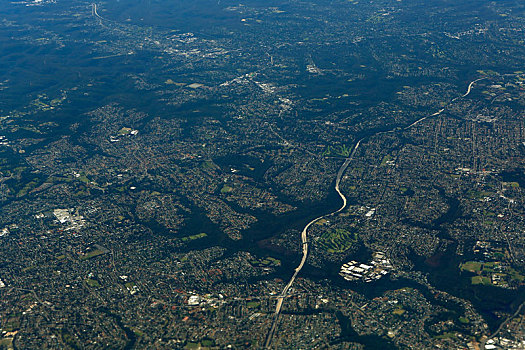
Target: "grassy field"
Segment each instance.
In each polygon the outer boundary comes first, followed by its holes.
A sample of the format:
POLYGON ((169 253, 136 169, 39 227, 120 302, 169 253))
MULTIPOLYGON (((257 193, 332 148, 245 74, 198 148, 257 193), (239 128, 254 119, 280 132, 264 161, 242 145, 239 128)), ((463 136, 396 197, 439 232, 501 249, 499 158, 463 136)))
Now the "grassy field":
POLYGON ((220 191, 220 192, 224 194, 224 193, 228 193, 233 191, 233 187, 226 185, 224 185, 220 191))
POLYGON ((264 258, 259 259, 255 259, 250 263, 254 266, 263 267, 277 267, 281 265, 281 261, 278 259, 269 256, 264 258))
POLYGON ((392 311, 392 312, 394 315, 398 315, 399 316, 405 313, 405 310, 401 308, 399 308, 392 311))
POLYGON ((523 283, 525 280, 525 276, 515 269, 500 262, 484 262, 468 261, 460 265, 460 270, 471 272, 477 275, 470 278, 473 285, 505 285, 508 283, 523 283), (492 283, 492 277, 498 277, 498 282, 492 283))
POLYGON ((10 338, 4 338, 0 339, 0 349, 4 349, 9 350, 14 349, 13 344, 13 337, 8 337, 10 338))
POLYGON ((341 253, 349 249, 352 245, 356 243, 358 239, 358 236, 356 232, 352 232, 342 229, 334 229, 336 230, 327 231, 322 234, 318 242, 320 247, 324 250, 330 253, 341 253))
POLYGON ((203 238, 207 237, 207 234, 205 233, 200 233, 195 235, 183 237, 181 240, 184 242, 187 242, 203 238))
POLYGON ((340 146, 328 146, 324 151, 321 156, 340 156, 347 157, 351 154, 352 150, 352 146, 342 145, 338 145, 340 146))
POLYGON ((483 264, 481 262, 469 261, 461 265, 461 270, 466 271, 472 272, 473 273, 477 273, 481 272, 483 264))
POLYGON ((103 254, 105 253, 105 252, 99 249, 95 249, 85 254, 80 257, 80 260, 87 260, 103 254))
POLYGON ((380 166, 385 166, 387 162, 392 160, 392 156, 390 155, 385 155, 382 160, 380 164, 380 166))
POLYGON ((491 285, 491 281, 490 278, 481 276, 475 276, 471 278, 471 281, 472 285, 491 285))
POLYGON ((247 303, 247 308, 251 309, 256 308, 258 308, 260 305, 260 303, 255 301, 251 301, 247 303))
POLYGON ((100 287, 100 283, 96 280, 88 278, 87 280, 86 278, 86 284, 91 287, 93 288, 97 288, 100 287))

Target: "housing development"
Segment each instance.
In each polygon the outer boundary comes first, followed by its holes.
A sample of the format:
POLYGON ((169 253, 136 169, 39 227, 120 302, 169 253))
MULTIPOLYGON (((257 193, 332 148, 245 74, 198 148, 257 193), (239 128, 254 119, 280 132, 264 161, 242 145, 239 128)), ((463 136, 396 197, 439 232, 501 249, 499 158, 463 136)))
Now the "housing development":
POLYGON ((0 11, 0 303, 0 349, 524 349, 525 343, 525 5, 524 1, 379 0, 155 1, 20 0, 3 2, 0 11))

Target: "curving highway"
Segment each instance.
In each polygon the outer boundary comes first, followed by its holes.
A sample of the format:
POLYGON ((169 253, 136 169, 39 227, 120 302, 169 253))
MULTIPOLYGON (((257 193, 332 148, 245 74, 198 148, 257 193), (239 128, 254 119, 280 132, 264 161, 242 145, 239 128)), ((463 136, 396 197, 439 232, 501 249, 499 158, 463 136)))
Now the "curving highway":
MULTIPOLYGON (((372 135, 359 139, 353 148, 351 153, 338 170, 335 181, 335 190, 343 201, 342 206, 337 210, 327 214, 318 217, 309 222, 303 229, 301 234, 302 252, 302 258, 298 266, 296 267, 292 276, 281 292, 277 297, 277 301, 272 324, 265 341, 264 348, 269 348, 276 330, 280 316, 284 300, 288 295, 289 291, 306 262, 309 250, 309 243, 307 238, 308 229, 319 220, 338 214, 346 208, 347 204, 347 199, 341 191, 340 188, 340 183, 344 173, 348 167, 361 143, 365 138, 386 133, 392 133, 396 131, 396 128, 388 131, 378 132, 372 135)), ((422 121, 426 119, 440 115, 445 109, 444 107, 437 112, 419 119, 407 126, 399 130, 408 130, 422 121)), ((449 105, 460 98, 463 98, 469 95, 475 83, 486 78, 479 78, 469 83, 466 93, 451 100, 448 105, 449 105)))
POLYGON ((97 9, 97 5, 98 4, 94 3, 92 5, 92 15, 93 15, 101 19, 104 19, 98 14, 97 9))
POLYGON ((267 336, 265 343, 265 348, 269 348, 278 323, 284 299, 287 297, 289 289, 291 288, 297 276, 304 266, 307 259, 309 248, 309 243, 307 239, 307 233, 310 226, 320 220, 338 213, 345 209, 347 204, 347 200, 343 193, 340 190, 340 182, 345 171, 349 165, 361 143, 362 139, 355 144, 355 145, 350 155, 339 169, 336 177, 335 186, 335 190, 341 198, 343 202, 342 206, 338 210, 321 216, 314 219, 307 224, 302 231, 301 235, 302 249, 302 258, 299 265, 295 268, 294 273, 277 298, 276 308, 274 312, 274 318, 271 329, 267 336))

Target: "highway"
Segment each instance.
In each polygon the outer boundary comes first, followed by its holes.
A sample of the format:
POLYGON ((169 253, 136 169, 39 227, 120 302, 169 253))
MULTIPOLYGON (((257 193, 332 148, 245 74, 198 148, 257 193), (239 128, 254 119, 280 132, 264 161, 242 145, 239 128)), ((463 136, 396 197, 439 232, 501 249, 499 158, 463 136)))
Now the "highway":
MULTIPOLYGON (((365 138, 360 138, 354 146, 351 153, 338 170, 335 181, 335 190, 343 201, 342 206, 337 210, 327 214, 318 217, 309 222, 303 229, 301 233, 302 257, 298 266, 296 267, 292 276, 281 292, 277 297, 277 301, 272 324, 265 341, 264 348, 270 348, 279 320, 284 300, 288 295, 288 293, 307 260, 309 250, 308 233, 308 229, 319 220, 338 214, 346 208, 347 204, 347 199, 340 189, 340 183, 344 173, 350 164, 362 142, 365 138)), ((446 108, 443 108, 438 111, 430 115, 420 118, 409 125, 401 129, 397 129, 403 131, 411 128, 426 119, 437 116, 444 112, 446 108)), ((451 100, 448 104, 449 105, 460 98, 463 98, 469 95, 474 84, 479 81, 486 78, 480 78, 470 82, 466 93, 451 100)), ((386 133, 392 133, 397 130, 393 129, 388 131, 378 132, 372 135, 366 137, 366 138, 386 133)))
MULTIPOLYGON (((480 78, 478 79, 477 79, 471 82, 468 87, 467 92, 463 95, 460 97, 465 97, 469 95, 474 84, 479 81, 487 78, 480 78)), ((452 102, 456 100, 458 98, 455 98, 452 102)))
POLYGON ((508 323, 512 321, 512 319, 516 317, 520 314, 523 307, 525 307, 525 302, 524 302, 519 305, 519 306, 513 315, 509 316, 505 321, 500 324, 498 328, 493 334, 489 335, 486 339, 481 342, 480 349, 485 349, 485 345, 488 340, 496 337, 503 329, 508 323))
POLYGON ((92 14, 97 17, 101 19, 103 19, 98 13, 97 11, 97 7, 96 3, 93 3, 92 6, 92 14))
POLYGON ((301 233, 302 251, 302 258, 299 265, 295 268, 294 273, 277 298, 276 308, 274 312, 274 320, 271 329, 267 336, 265 344, 265 348, 268 348, 271 344, 272 339, 276 329, 280 315, 284 299, 286 298, 290 289, 295 281, 297 276, 304 266, 308 257, 309 247, 309 243, 307 237, 308 229, 319 220, 335 215, 345 209, 347 205, 347 199, 341 191, 340 188, 340 183, 343 175, 349 165, 361 143, 362 139, 355 144, 355 145, 350 155, 339 169, 335 181, 335 189, 343 202, 342 206, 335 211, 318 217, 309 222, 304 228, 301 233))

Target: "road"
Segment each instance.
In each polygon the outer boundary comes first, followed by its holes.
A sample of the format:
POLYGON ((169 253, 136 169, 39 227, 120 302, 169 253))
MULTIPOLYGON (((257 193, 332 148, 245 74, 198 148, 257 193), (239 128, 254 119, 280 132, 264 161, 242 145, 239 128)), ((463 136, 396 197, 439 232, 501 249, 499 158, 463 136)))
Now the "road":
MULTIPOLYGON (((327 214, 318 217, 309 222, 304 228, 301 233, 302 253, 302 257, 299 265, 295 268, 294 273, 277 298, 276 308, 275 309, 273 322, 265 341, 264 348, 269 348, 275 333, 281 313, 284 300, 288 295, 289 291, 306 262, 309 250, 308 233, 309 228, 318 221, 328 217, 336 215, 345 209, 347 205, 347 199, 340 189, 340 183, 344 173, 350 164, 365 137, 356 142, 349 156, 338 170, 335 181, 335 189, 343 202, 341 207, 337 210, 327 214)), ((404 131, 409 129, 426 119, 437 116, 444 112, 446 108, 443 108, 438 111, 430 115, 421 118, 401 129, 394 129, 387 131, 379 132, 366 137, 366 138, 387 133, 392 133, 398 130, 404 131)), ((449 105, 460 98, 463 98, 469 95, 473 86, 476 82, 487 78, 480 78, 471 82, 468 86, 467 92, 463 95, 453 99, 447 104, 449 105)))
POLYGON ((523 302, 518 308, 513 315, 509 316, 505 321, 501 323, 496 331, 481 343, 480 348, 481 349, 485 349, 485 345, 488 340, 493 338, 497 336, 506 325, 514 318, 519 315, 523 307, 525 307, 525 302, 523 302))
POLYGON ((100 17, 97 12, 97 6, 94 2, 92 5, 92 14, 98 17, 100 17))
MULTIPOLYGON (((468 87, 467 92, 463 95, 460 97, 465 97, 469 95, 474 84, 479 81, 487 78, 485 78, 484 76, 484 78, 480 78, 475 80, 470 83, 468 87)), ((455 98, 452 102, 456 100, 457 99, 459 98, 455 98)))
POLYGON ((299 265, 295 268, 294 273, 277 298, 276 308, 274 312, 274 318, 271 329, 267 336, 265 343, 265 348, 269 348, 277 326, 284 300, 288 295, 288 293, 294 282, 297 276, 305 265, 308 256, 309 248, 309 243, 307 237, 308 229, 319 220, 335 215, 345 209, 347 205, 347 200, 343 193, 340 190, 340 183, 343 175, 350 163, 359 147, 362 140, 359 140, 355 145, 350 155, 339 169, 336 177, 335 186, 336 191, 341 198, 343 202, 342 206, 336 211, 318 217, 309 222, 304 228, 301 233, 302 251, 302 258, 299 265))
POLYGON ((92 14, 97 17, 101 19, 104 19, 98 14, 97 10, 97 6, 94 2, 92 5, 92 14))

